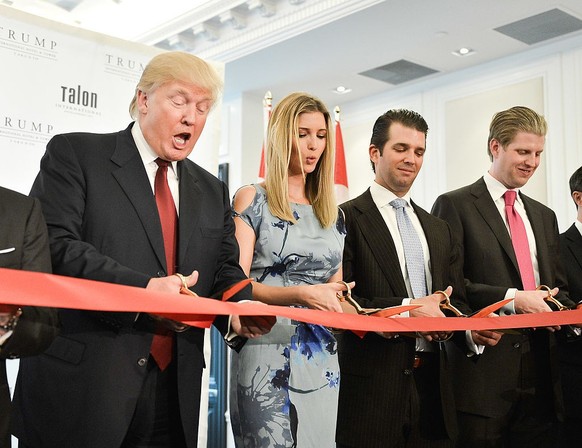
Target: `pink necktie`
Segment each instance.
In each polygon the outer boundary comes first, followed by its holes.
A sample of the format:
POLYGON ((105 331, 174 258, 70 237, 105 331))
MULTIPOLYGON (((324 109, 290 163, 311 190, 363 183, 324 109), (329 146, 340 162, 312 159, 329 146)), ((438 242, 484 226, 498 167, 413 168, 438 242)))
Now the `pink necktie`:
MULTIPOLYGON (((154 183, 154 192, 162 228, 167 267, 167 275, 171 275, 175 273, 176 248, 178 219, 174 201, 170 191, 167 179, 167 173, 169 162, 158 158, 155 161, 158 166, 154 183)), ((165 370, 172 360, 173 338, 173 333, 165 329, 159 328, 154 336, 150 350, 151 354, 161 371, 165 370)))
POLYGON ((524 223, 520 216, 516 211, 514 205, 516 198, 516 191, 509 190, 504 194, 505 204, 505 210, 510 230, 512 243, 516 256, 524 290, 536 290, 536 285, 529 245, 524 223))

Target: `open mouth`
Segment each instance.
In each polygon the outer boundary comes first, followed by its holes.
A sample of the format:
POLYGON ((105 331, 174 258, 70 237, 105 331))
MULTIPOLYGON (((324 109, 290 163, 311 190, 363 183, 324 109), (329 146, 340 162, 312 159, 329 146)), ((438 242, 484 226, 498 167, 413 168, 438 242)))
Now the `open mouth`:
POLYGON ((178 145, 184 145, 190 138, 192 136, 188 133, 182 133, 174 136, 174 139, 178 145))

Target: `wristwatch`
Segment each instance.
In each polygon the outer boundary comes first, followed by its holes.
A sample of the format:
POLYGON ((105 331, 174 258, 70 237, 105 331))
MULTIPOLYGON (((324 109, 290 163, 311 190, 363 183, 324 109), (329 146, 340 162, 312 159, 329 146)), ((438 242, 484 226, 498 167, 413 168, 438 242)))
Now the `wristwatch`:
POLYGON ((3 330, 7 332, 14 330, 22 313, 22 309, 18 307, 15 312, 6 316, 0 317, 0 330, 3 330))

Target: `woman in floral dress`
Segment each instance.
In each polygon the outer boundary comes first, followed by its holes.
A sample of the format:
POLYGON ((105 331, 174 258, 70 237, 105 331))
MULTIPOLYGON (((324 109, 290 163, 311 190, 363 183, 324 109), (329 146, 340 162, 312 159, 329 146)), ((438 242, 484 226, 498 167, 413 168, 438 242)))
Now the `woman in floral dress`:
MULTIPOLYGON (((240 248, 240 264, 253 280, 253 298, 268 304, 303 307, 342 312, 336 294, 346 288, 342 284, 341 263, 345 233, 343 216, 335 201, 333 186, 333 149, 331 145, 331 116, 318 98, 302 93, 294 93, 284 98, 273 111, 267 134, 267 172, 264 184, 249 185, 238 190, 233 201, 237 238, 240 248)), ((336 339, 327 328, 279 317, 270 334, 248 341, 240 352, 232 354, 230 404, 236 447, 278 447, 323 448, 334 447, 337 407, 340 378, 336 339)))

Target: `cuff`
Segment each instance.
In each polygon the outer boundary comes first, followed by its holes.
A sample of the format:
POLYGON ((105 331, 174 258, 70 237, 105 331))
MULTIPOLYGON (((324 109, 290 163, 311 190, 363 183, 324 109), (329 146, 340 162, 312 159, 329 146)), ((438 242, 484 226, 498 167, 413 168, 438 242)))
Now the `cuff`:
POLYGON ((472 337, 471 330, 466 330, 465 335, 467 345, 469 349, 469 353, 467 353, 467 357, 471 357, 475 355, 481 355, 484 351, 485 346, 483 345, 479 345, 474 342, 472 337))

